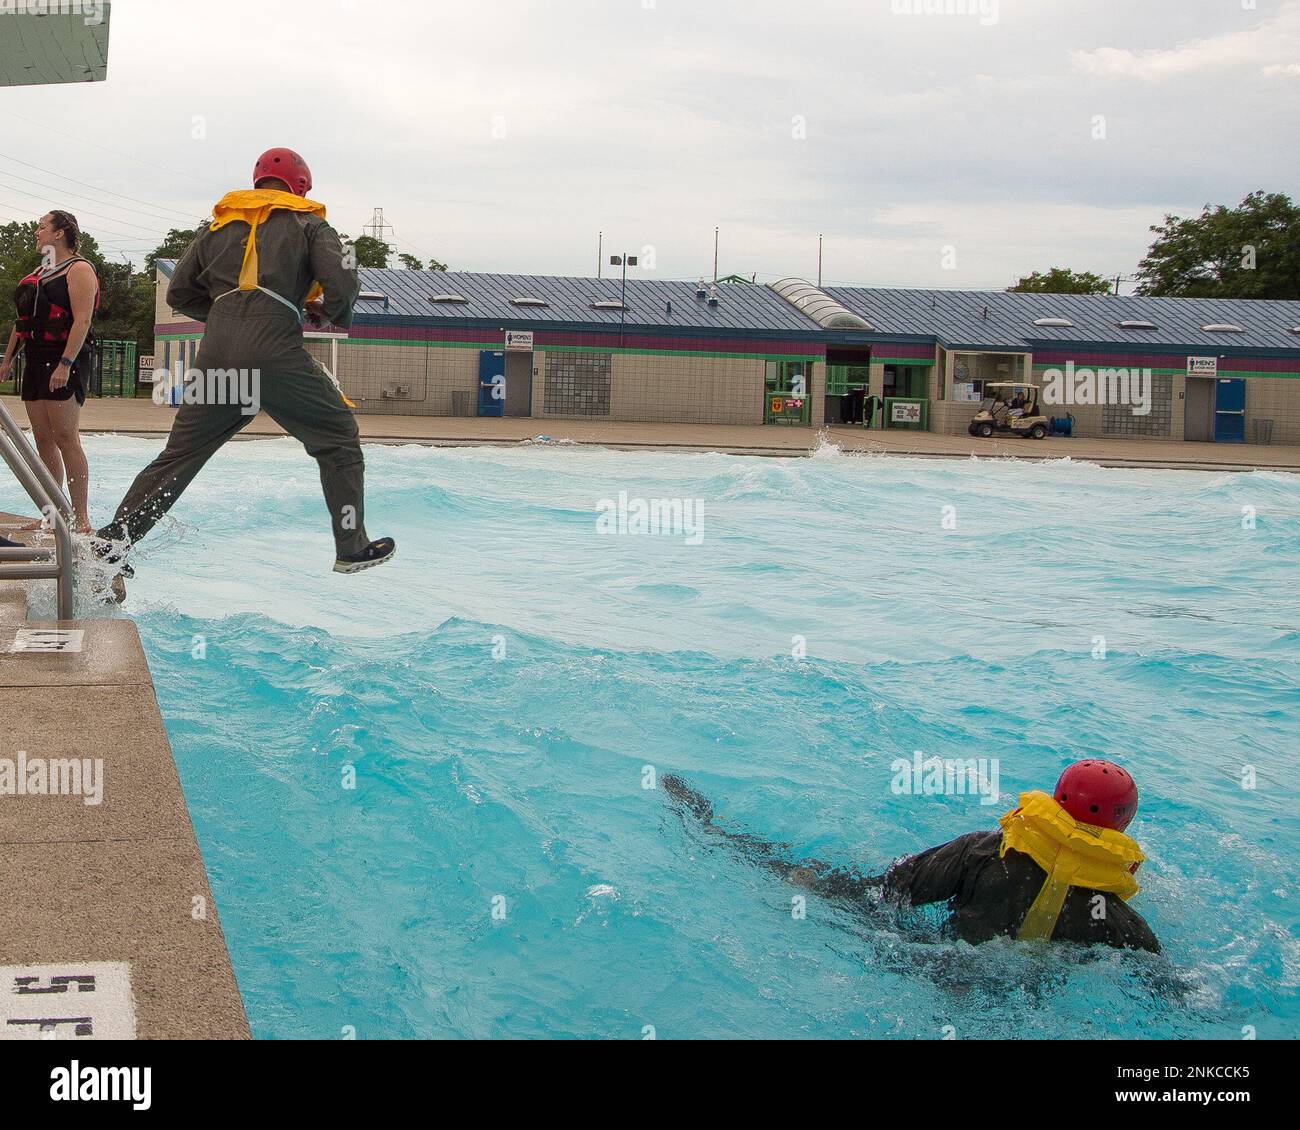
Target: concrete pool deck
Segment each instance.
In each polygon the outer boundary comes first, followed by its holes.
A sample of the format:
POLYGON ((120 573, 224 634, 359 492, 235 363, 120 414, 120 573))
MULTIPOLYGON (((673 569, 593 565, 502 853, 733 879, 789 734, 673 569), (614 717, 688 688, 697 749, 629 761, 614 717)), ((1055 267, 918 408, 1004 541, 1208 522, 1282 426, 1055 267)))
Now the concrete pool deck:
MULTIPOLYGON (((248 1038, 249 1028, 138 633, 131 619, 28 621, 26 582, 0 580, 0 691, 5 697, 5 735, 0 751, 0 784, 8 761, 11 787, 0 795, 0 1038, 248 1038), (81 795, 15 795, 20 757, 38 773, 74 759, 102 763, 102 770, 80 779, 81 795), (20 629, 62 629, 83 632, 79 652, 15 652, 15 636, 20 629), (102 787, 102 802, 86 804, 92 779, 102 787)), ((32 535, 0 528, 12 540, 29 542, 32 535)), ((21 521, 0 512, 0 527, 21 521)))
MULTIPOLYGON (((671 424, 526 418, 493 418, 358 414, 356 418, 364 442, 444 446, 512 445, 541 434, 581 444, 631 450, 715 451, 744 455, 794 457, 804 455, 819 442, 817 429, 776 425, 671 424)), ((1044 441, 1000 439, 985 440, 923 432, 881 431, 841 425, 824 428, 828 440, 846 451, 930 458, 1018 458, 1032 460, 1069 458, 1115 467, 1234 471, 1261 469, 1300 472, 1300 447, 1221 444, 1140 439, 1051 438, 1044 441)), ((81 416, 82 432, 164 436, 169 431, 175 410, 142 398, 132 399, 88 399, 81 416)), ((263 413, 247 426, 240 438, 281 436, 285 433, 263 413)), ((10 395, 3 400, 20 424, 28 425, 21 401, 10 395)))

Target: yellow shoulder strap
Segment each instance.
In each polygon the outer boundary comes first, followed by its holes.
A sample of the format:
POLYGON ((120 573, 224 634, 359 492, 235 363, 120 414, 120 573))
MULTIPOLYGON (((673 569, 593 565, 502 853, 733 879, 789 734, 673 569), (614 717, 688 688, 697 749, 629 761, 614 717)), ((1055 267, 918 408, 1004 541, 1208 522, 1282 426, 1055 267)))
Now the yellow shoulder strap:
POLYGON ((1000 855, 1011 849, 1030 855, 1047 875, 1016 936, 1021 940, 1050 940, 1071 886, 1113 893, 1126 900, 1139 891, 1132 873, 1145 857, 1137 843, 1125 834, 1077 822, 1049 795, 1038 791, 1022 794, 1019 807, 1005 814, 999 822, 1003 832, 1000 855))
MULTIPOLYGON (((248 223, 250 231, 239 278, 239 291, 258 290, 258 260, 256 242, 257 229, 273 211, 282 210, 313 214, 322 218, 326 218, 326 206, 290 193, 267 189, 254 189, 229 192, 213 209, 214 220, 209 229, 215 231, 232 221, 238 220, 248 223)), ((315 297, 315 289, 309 299, 315 297)))

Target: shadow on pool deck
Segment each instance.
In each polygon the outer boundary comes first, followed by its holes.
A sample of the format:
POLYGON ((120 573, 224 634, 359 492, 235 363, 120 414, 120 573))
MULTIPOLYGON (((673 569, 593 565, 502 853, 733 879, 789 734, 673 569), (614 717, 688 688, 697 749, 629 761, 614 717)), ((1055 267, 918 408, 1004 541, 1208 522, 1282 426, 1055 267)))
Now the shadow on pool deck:
MULTIPOLYGON (((249 1029, 136 626, 132 620, 27 621, 27 582, 0 580, 0 690, 5 700, 5 731, 0 751, 0 1039, 36 1038, 41 1033, 74 1040, 135 1034, 137 1038, 248 1038, 249 1029), (13 653, 19 629, 74 629, 84 633, 79 653, 13 653), (80 781, 81 795, 14 795, 21 750, 31 775, 62 765, 63 783, 80 781), (70 759, 102 763, 102 773, 81 777, 68 766, 70 759), (86 804, 93 796, 92 782, 102 786, 102 803, 86 804), (122 993, 122 977, 129 977, 130 994, 122 993)), ((0 528, 12 540, 28 541, 32 535, 0 528)), ((0 527, 21 520, 0 512, 0 527)))

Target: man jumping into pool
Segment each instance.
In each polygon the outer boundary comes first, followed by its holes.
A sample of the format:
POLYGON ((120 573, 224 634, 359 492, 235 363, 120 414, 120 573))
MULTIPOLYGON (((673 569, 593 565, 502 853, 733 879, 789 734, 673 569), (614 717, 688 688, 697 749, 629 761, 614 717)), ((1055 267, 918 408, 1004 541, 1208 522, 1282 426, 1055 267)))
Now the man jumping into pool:
POLYGON ((720 837, 753 862, 818 895, 866 911, 879 899, 902 907, 947 901, 950 911, 943 934, 976 944, 1004 935, 1026 941, 1064 941, 1160 952, 1160 945, 1148 925, 1126 902, 1139 890, 1133 875, 1145 857, 1136 842, 1123 833, 1137 811, 1138 791, 1129 773, 1111 762, 1086 759, 1064 770, 1052 796, 1036 791, 1022 794, 1019 806, 1001 817, 999 830, 976 831, 896 862, 881 876, 869 876, 814 860, 793 862, 783 857, 782 846, 717 827, 710 803, 676 776, 664 776, 663 787, 674 802, 700 822, 706 832, 720 837))
POLYGON ((194 365, 200 374, 256 373, 252 398, 227 395, 206 395, 218 382, 210 379, 201 390, 188 384, 164 451, 136 478, 109 525, 99 530, 94 552, 119 569, 112 586, 119 602, 126 594, 120 577, 132 575, 124 559, 127 548, 142 538, 171 507, 209 458, 263 409, 317 460, 336 545, 335 572, 351 574, 389 561, 396 552, 393 538, 369 539, 364 526, 364 463, 357 425, 336 381, 315 362, 303 344, 303 319, 349 327, 360 288, 356 267, 348 264, 338 235, 325 219, 325 206, 305 198, 312 187, 311 171, 297 152, 273 148, 256 161, 252 189, 227 193, 174 269, 167 295, 168 306, 207 325, 194 365))

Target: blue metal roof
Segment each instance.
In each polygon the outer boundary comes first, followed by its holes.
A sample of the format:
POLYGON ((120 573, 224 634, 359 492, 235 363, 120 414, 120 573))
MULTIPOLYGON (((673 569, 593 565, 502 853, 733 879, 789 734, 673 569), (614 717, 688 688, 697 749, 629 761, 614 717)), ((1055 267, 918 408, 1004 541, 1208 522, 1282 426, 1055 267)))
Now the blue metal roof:
MULTIPOLYGON (((357 306, 357 320, 371 322, 385 318, 420 319, 423 323, 456 322, 522 323, 539 328, 549 323, 617 328, 621 323, 618 309, 592 309, 594 300, 618 301, 621 293, 621 279, 361 269, 362 290, 388 296, 387 310, 380 302, 362 301, 357 306), (469 300, 465 303, 434 304, 428 299, 435 294, 457 294, 469 300), (518 298, 542 299, 547 306, 515 306, 510 300, 518 298)), ((714 307, 696 297, 696 282, 629 278, 626 285, 626 310, 622 324, 630 328, 683 329, 819 335, 820 327, 764 285, 718 284, 719 305, 714 307)))
POLYGON ((887 334, 934 334, 944 346, 994 349, 1028 350, 1061 344, 1156 349, 1185 348, 1209 353, 1263 350, 1300 352, 1300 335, 1290 331, 1300 325, 1300 301, 1279 301, 1040 294, 999 291, 964 291, 827 287, 825 292, 887 334), (1202 327, 1215 322, 1241 325, 1243 333, 1205 332, 1202 327), (1069 327, 1034 326, 1035 319, 1064 317, 1074 324, 1069 327), (1120 329, 1117 323, 1127 320, 1150 321, 1156 330, 1120 329))
MULTIPOLYGON (((1128 297, 892 288, 824 287, 823 292, 874 326, 874 331, 824 330, 766 285, 718 284, 719 306, 695 298, 697 283, 686 280, 628 279, 624 327, 666 333, 685 330, 716 334, 742 332, 759 336, 808 335, 810 342, 937 341, 949 348, 1021 351, 1066 346, 1142 351, 1182 350, 1210 353, 1300 353, 1300 301, 1128 297), (1243 333, 1206 332, 1201 327, 1214 322, 1241 325, 1243 333), (1150 321, 1156 330, 1120 329, 1118 323, 1127 320, 1150 321), (1034 326, 1039 318, 1066 318, 1070 327, 1034 326)), ((621 314, 617 309, 592 309, 594 300, 617 301, 621 279, 402 270, 362 268, 362 292, 384 294, 388 302, 361 300, 357 308, 357 322, 374 325, 390 319, 410 325, 443 324, 567 328, 618 328, 621 314), (460 294, 465 303, 431 303, 431 295, 460 294), (516 306, 511 299, 541 299, 546 306, 516 306)), ((159 260, 158 269, 170 279, 175 261, 159 260)))

